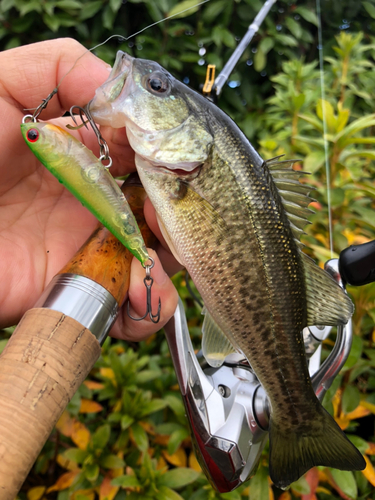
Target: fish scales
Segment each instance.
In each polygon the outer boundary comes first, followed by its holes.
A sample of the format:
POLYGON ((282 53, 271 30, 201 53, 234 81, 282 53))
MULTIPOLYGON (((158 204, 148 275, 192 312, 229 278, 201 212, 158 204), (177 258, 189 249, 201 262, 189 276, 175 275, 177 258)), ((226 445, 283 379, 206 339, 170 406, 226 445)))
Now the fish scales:
MULTIPOLYGON (((280 410, 280 416, 286 426, 304 421, 306 402, 310 400, 311 385, 306 363, 300 363, 300 357, 305 356, 301 335, 302 325, 306 320, 306 312, 301 306, 304 302, 304 284, 299 268, 298 249, 281 206, 280 198, 271 177, 257 156, 249 161, 249 153, 229 130, 215 125, 210 121, 216 142, 230 144, 224 151, 213 147, 211 162, 203 166, 202 174, 189 183, 196 193, 205 192, 205 197, 226 222, 225 232, 232 236, 229 240, 203 230, 204 211, 188 197, 187 190, 177 188, 182 181, 175 178, 169 190, 182 193, 179 197, 170 199, 176 209, 169 212, 172 216, 169 221, 163 220, 167 230, 174 240, 180 242, 177 251, 187 268, 194 282, 205 298, 205 304, 208 310, 218 312, 215 318, 221 328, 232 336, 236 344, 251 362, 256 373, 260 376, 270 398, 272 407, 280 410), (297 341, 291 345, 288 339, 292 331, 297 341), (266 283, 265 287, 259 290, 259 283, 266 283), (244 194, 246 184, 248 194, 244 194)), ((160 199, 157 195, 151 198, 157 209, 160 199)), ((159 180, 162 185, 169 181, 165 178, 159 180)))
POLYGON ((308 205, 304 187, 282 174, 281 181, 273 178, 268 167, 231 119, 209 101, 182 84, 155 62, 135 59, 119 51, 110 78, 97 92, 89 107, 92 115, 99 124, 117 127, 126 125, 128 139, 136 154, 136 166, 142 182, 155 208, 162 231, 174 254, 187 269, 202 297, 207 311, 205 320, 211 321, 218 337, 224 336, 245 355, 267 393, 271 404, 270 427, 270 475, 276 486, 285 487, 315 465, 324 465, 347 470, 357 470, 365 467, 364 459, 320 404, 311 386, 301 333, 306 324, 346 324, 352 312, 351 302, 335 282, 300 251, 292 220, 300 227, 304 220, 289 218, 284 206, 284 201, 300 204, 301 210, 308 205), (282 187, 282 197, 277 187, 278 181, 282 187))

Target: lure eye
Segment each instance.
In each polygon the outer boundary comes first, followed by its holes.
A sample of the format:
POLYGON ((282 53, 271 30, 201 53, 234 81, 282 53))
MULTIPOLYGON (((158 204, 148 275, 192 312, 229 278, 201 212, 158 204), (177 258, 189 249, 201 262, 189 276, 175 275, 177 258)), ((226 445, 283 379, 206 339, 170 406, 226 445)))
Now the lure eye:
POLYGON ((36 129, 30 129, 27 133, 27 137, 28 141, 33 143, 37 141, 39 138, 39 131, 36 129))
POLYGON ((147 87, 150 92, 154 94, 162 94, 166 93, 169 89, 169 82, 166 76, 165 75, 157 74, 153 74, 155 75, 150 75, 147 80, 147 87))

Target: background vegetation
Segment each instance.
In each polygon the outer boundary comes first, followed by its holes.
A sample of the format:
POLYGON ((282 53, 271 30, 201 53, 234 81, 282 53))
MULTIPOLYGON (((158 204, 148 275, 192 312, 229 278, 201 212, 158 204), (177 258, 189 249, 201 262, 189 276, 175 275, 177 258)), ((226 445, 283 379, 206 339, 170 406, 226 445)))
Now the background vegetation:
MULTIPOLYGON (((236 491, 223 495, 216 493, 205 479, 193 454, 184 411, 163 333, 132 347, 123 342, 106 341, 101 358, 62 416, 19 495, 21 500, 118 500, 149 499, 170 500, 257 499, 289 499, 374 498, 375 474, 373 463, 375 452, 374 418, 375 402, 375 287, 368 286, 348 289, 356 305, 354 320, 355 337, 350 357, 325 398, 325 405, 365 456, 368 465, 364 472, 343 472, 321 468, 313 469, 286 492, 275 489, 268 479, 267 449, 263 456, 256 476, 236 491)), ((224 91, 219 104, 240 126, 265 159, 282 154, 302 159, 297 167, 312 173, 308 180, 316 189, 313 215, 304 240, 311 255, 321 263, 330 258, 325 163, 325 152, 330 170, 330 194, 332 206, 334 256, 350 244, 362 243, 375 238, 375 193, 374 180, 375 72, 375 0, 321 0, 322 44, 318 36, 317 6, 313 0, 279 0, 273 7, 259 33, 244 54, 224 91), (324 75, 319 74, 319 57, 324 54, 324 75)), ((262 5, 260 0, 211 0, 205 4, 150 28, 125 42, 115 39, 96 50, 97 54, 111 64, 119 48, 135 56, 157 60, 179 78, 197 89, 204 80, 207 63, 215 63, 220 70, 262 5)), ((50 38, 72 36, 90 49, 114 33, 127 37, 149 25, 197 2, 189 0, 0 0, 0 46, 2 50, 50 38)), ((193 341, 199 341, 200 311, 186 290, 184 274, 173 278, 185 302, 193 341)), ((334 342, 334 335, 324 345, 325 356, 334 342)), ((2 345, 10 334, 4 331, 2 345)))

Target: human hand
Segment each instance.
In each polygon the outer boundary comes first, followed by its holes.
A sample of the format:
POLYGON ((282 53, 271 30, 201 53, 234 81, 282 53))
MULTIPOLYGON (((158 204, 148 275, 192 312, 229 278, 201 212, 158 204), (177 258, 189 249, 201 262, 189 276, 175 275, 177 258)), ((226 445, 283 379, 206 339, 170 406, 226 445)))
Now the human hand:
MULTIPOLYGON (((0 274, 2 281, 0 292, 0 327, 16 324, 25 312, 33 306, 54 275, 63 267, 96 227, 97 221, 43 166, 33 155, 24 142, 20 130, 20 126, 23 116, 39 105, 57 85, 65 75, 57 94, 42 113, 41 120, 52 120, 64 128, 67 119, 59 118, 73 105, 85 105, 93 96, 96 88, 107 79, 110 68, 73 39, 58 39, 0 52, 0 113, 2 154, 0 161, 0 274), (74 63, 84 53, 72 70, 74 63)), ((157 331, 172 315, 177 304, 177 293, 163 269, 159 259, 155 257, 153 296, 157 300, 160 296, 162 305, 160 322, 156 325, 146 319, 138 323, 133 322, 123 310, 110 334, 120 338, 139 340, 157 331)), ((113 162, 112 175, 124 175, 135 169, 133 152, 127 142, 124 131, 114 131, 111 137, 106 136, 113 162)), ((143 278, 144 271, 139 262, 133 258, 129 293, 132 309, 137 314, 143 314, 145 303, 143 278)), ((83 128, 72 133, 97 155, 99 153, 97 140, 92 131, 83 128)), ((166 249, 158 251, 167 270, 173 273, 177 268, 176 263, 166 249)), ((148 224, 157 237, 161 238, 153 210, 148 203, 146 214, 148 224)))

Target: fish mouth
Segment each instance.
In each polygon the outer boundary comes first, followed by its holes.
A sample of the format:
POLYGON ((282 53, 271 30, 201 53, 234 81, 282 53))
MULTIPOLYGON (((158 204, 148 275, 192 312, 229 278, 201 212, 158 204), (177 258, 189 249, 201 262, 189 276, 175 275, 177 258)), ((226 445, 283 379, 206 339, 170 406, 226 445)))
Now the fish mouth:
POLYGON ((173 175, 184 180, 189 181, 197 178, 201 171, 203 164, 200 162, 190 166, 190 169, 184 169, 179 165, 169 165, 164 163, 152 162, 149 158, 138 155, 145 161, 148 166, 148 169, 153 171, 156 173, 172 174, 173 175))
POLYGON ((88 103, 88 109, 93 119, 104 125, 113 125, 112 114, 112 104, 119 96, 123 90, 128 77, 131 75, 134 58, 122 51, 117 51, 116 59, 107 81, 96 90, 94 98, 88 103))

